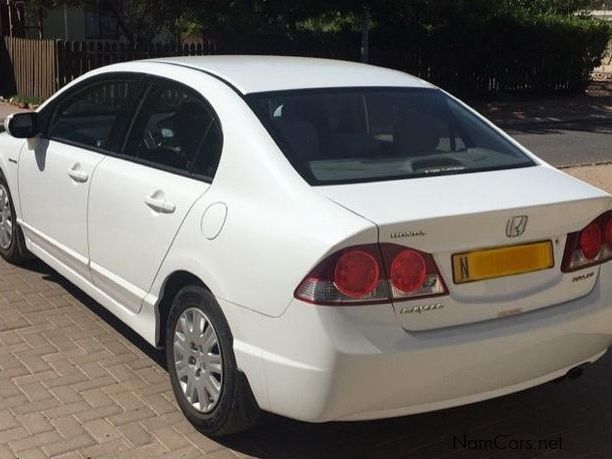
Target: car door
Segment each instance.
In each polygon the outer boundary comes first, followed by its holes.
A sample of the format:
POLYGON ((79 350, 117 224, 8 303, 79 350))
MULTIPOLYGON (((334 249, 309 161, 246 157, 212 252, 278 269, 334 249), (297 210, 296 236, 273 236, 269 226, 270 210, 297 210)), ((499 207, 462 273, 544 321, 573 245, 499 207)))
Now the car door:
POLYGON ((106 159, 97 169, 91 187, 89 205, 89 245, 91 261, 90 265, 94 284, 122 305, 135 312, 139 311, 145 296, 181 224, 195 201, 207 191, 219 161, 222 139, 220 126, 214 112, 202 95, 181 83, 156 78, 152 80, 141 109, 135 120, 121 154, 106 159))
POLYGON ((22 213, 21 225, 26 236, 32 244, 85 279, 91 281, 89 266, 87 231, 88 192, 95 169, 103 160, 106 154, 119 148, 115 140, 125 135, 126 119, 130 119, 134 104, 138 97, 140 83, 132 77, 115 75, 87 80, 61 95, 41 112, 42 134, 36 139, 34 151, 26 151, 20 157, 18 167, 19 191, 22 213))

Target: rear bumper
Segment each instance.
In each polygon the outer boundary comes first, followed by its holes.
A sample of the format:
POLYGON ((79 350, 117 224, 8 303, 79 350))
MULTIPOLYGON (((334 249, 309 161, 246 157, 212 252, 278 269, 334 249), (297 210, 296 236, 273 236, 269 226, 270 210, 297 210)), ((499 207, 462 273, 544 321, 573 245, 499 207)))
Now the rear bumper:
POLYGON ((284 315, 278 319, 267 318, 230 304, 223 304, 235 337, 235 351, 238 365, 246 374, 261 408, 287 417, 314 422, 373 419, 398 416, 446 408, 496 397, 537 385, 559 377, 575 366, 596 360, 612 345, 612 262, 601 267, 600 276, 592 292, 581 299, 514 317, 426 332, 408 333, 399 326, 391 306, 384 305, 346 308, 316 307, 294 300, 284 315))

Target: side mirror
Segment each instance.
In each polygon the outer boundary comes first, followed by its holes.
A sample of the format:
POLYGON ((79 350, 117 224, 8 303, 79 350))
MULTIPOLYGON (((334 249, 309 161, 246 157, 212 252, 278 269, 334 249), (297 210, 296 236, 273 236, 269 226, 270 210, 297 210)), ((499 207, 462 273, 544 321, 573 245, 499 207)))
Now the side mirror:
POLYGON ((22 113, 15 113, 8 116, 4 122, 4 127, 7 133, 12 137, 25 139, 34 137, 39 133, 38 120, 38 113, 34 112, 24 112, 22 113))

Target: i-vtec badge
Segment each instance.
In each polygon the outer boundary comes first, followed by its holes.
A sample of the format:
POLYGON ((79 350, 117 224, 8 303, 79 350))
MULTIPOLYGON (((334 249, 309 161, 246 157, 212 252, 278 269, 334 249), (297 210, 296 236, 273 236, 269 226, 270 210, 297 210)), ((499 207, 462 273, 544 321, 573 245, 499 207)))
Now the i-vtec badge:
POLYGON ((439 304, 434 304, 415 306, 404 307, 400 310, 400 314, 403 315, 416 313, 421 314, 427 312, 437 311, 443 309, 445 305, 437 303, 439 304))

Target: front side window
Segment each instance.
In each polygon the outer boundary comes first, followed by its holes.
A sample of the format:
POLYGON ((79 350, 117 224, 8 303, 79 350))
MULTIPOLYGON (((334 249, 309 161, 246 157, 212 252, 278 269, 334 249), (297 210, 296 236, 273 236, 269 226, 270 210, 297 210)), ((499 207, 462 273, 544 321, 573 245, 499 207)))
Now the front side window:
POLYGON ((64 99, 60 99, 53 109, 46 130, 46 135, 51 139, 109 151, 116 151, 120 148, 122 136, 135 109, 137 99, 140 91, 140 85, 136 80, 124 79, 100 80, 86 85, 81 89, 77 89, 69 94, 64 99))
POLYGON ((124 154, 155 166, 210 178, 214 176, 221 155, 222 139, 221 129, 208 103, 196 92, 182 85, 169 82, 159 82, 153 86, 135 123, 124 154))
POLYGON ((255 94, 248 96, 250 105, 297 171, 312 185, 336 184, 454 174, 530 166, 535 164, 514 145, 472 113, 438 89, 402 88, 374 88, 354 89, 337 89, 307 90, 255 94))

